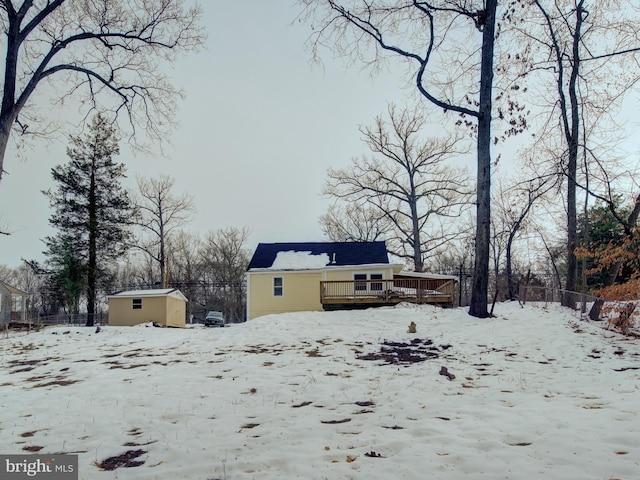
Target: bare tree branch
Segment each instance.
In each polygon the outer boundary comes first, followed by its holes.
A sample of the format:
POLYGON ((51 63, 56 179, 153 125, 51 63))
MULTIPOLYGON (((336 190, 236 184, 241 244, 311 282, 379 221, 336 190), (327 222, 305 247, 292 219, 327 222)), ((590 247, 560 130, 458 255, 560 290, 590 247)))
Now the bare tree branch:
POLYGON ((198 23, 201 13, 200 6, 185 8, 183 0, 99 0, 91 2, 80 2, 68 0, 32 0, 22 2, 17 9, 12 0, 5 0, 0 3, 0 20, 6 33, 2 48, 5 57, 0 116, 0 181, 2 177, 6 149, 14 125, 20 135, 38 133, 38 126, 31 121, 28 129, 18 122, 19 115, 29 111, 34 94, 44 80, 62 80, 53 84, 60 87, 59 99, 72 97, 86 107, 86 115, 97 109, 110 113, 114 122, 124 112, 130 132, 130 141, 139 143, 136 128, 141 126, 151 140, 162 140, 171 130, 176 99, 182 96, 159 70, 159 61, 174 59, 178 53, 198 49, 204 39, 204 33, 198 23))

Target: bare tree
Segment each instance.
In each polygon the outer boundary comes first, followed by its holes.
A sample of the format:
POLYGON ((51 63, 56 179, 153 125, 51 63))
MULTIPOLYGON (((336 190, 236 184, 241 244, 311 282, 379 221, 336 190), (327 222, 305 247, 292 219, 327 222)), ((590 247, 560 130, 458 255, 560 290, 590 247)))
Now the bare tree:
MULTIPOLYGON (((559 170, 566 180, 567 248, 567 268, 565 288, 568 292, 563 299, 563 305, 575 307, 575 300, 571 292, 577 290, 578 280, 578 263, 574 252, 578 244, 577 231, 577 190, 580 179, 580 158, 587 159, 589 154, 588 135, 602 116, 608 117, 608 112, 640 78, 638 74, 629 74, 626 66, 616 62, 632 60, 640 49, 637 26, 628 16, 631 10, 621 8, 618 2, 600 1, 589 5, 586 0, 534 0, 533 4, 540 17, 543 28, 542 33, 531 28, 526 35, 542 49, 542 61, 535 63, 534 68, 552 73, 556 94, 553 104, 553 115, 558 119, 559 129, 563 137, 563 153, 558 156, 559 170), (619 20, 612 19, 612 11, 619 15, 619 20)), ((585 161, 583 175, 589 175, 589 162, 585 161)))
POLYGON ((493 235, 492 247, 494 254, 495 274, 499 275, 500 271, 502 253, 504 253, 504 271, 507 281, 507 298, 515 300, 517 293, 517 284, 515 280, 513 269, 513 245, 518 235, 524 230, 528 218, 535 203, 550 191, 556 187, 556 176, 547 176, 516 183, 509 187, 500 187, 494 196, 493 235))
POLYGON ((178 228, 183 226, 190 220, 190 216, 195 210, 192 197, 187 194, 175 196, 172 191, 175 180, 164 174, 156 178, 146 179, 138 176, 137 180, 140 197, 135 201, 138 213, 135 223, 141 227, 141 233, 136 246, 157 264, 159 276, 157 281, 165 288, 167 287, 167 250, 172 233, 178 228))
POLYGON ((343 242, 347 241, 356 242, 363 242, 385 240, 388 236, 393 227, 384 214, 377 209, 371 206, 350 203, 345 205, 334 204, 330 206, 327 212, 320 217, 320 226, 324 234, 332 241, 343 242))
POLYGON ((79 101, 87 116, 94 110, 112 113, 112 119, 124 115, 131 128, 131 136, 135 135, 137 128, 142 127, 153 140, 161 139, 171 130, 175 101, 180 95, 159 68, 160 60, 173 61, 179 53, 197 48, 203 43, 204 35, 198 23, 201 12, 198 6, 185 9, 183 0, 104 0, 88 1, 66 0, 0 0, 0 20, 6 38, 0 45, 4 55, 4 73, 0 114, 0 181, 4 172, 5 153, 12 131, 21 135, 42 133, 45 128, 32 106, 34 94, 46 82, 54 86, 61 104, 70 97, 79 101))
POLYGON ((198 235, 180 230, 173 235, 169 255, 170 267, 169 271, 170 275, 169 281, 169 285, 179 288, 189 301, 187 305, 188 315, 194 315, 203 310, 206 306, 206 298, 202 293, 205 289, 202 284, 202 279, 204 275, 204 270, 201 253, 202 247, 202 241, 198 235))
POLYGON ((208 307, 223 311, 227 319, 233 322, 245 320, 245 274, 250 258, 250 252, 244 247, 250 234, 248 229, 227 228, 220 230, 209 232, 204 241, 201 253, 201 259, 205 283, 209 288, 207 302, 208 307))
POLYGON ((458 236, 459 232, 454 228, 446 228, 442 222, 443 218, 458 218, 469 204, 471 195, 466 177, 459 168, 455 170, 445 165, 445 161, 466 152, 458 147, 460 139, 455 137, 431 138, 425 141, 420 140, 426 121, 422 115, 406 109, 399 112, 392 105, 388 109, 388 121, 377 116, 374 126, 361 128, 364 142, 372 152, 372 156, 353 160, 349 169, 329 170, 327 183, 324 193, 349 203, 374 210, 377 217, 390 224, 392 228, 388 235, 390 251, 400 257, 411 259, 416 271, 423 271, 425 253, 458 236))
POLYGON ((494 139, 491 134, 494 73, 494 61, 498 0, 435 0, 431 1, 351 0, 298 0, 307 7, 307 16, 313 24, 315 33, 311 41, 315 48, 330 44, 337 53, 349 56, 375 66, 384 55, 393 55, 404 59, 414 66, 415 84, 421 95, 438 108, 472 119, 477 135, 477 216, 473 286, 469 314, 478 317, 489 317, 487 303, 489 269, 491 144, 494 139), (369 46, 373 46, 373 57, 367 57, 369 46))

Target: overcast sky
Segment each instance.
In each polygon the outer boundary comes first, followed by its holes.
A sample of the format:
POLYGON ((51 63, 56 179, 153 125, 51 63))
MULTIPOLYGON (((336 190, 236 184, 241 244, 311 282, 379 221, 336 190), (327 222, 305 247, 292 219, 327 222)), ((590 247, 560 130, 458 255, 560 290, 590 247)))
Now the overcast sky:
MULTIPOLYGON (((317 220, 330 203, 320 195, 328 167, 340 167, 366 151, 357 126, 369 123, 384 111, 389 100, 403 105, 413 93, 403 89, 406 81, 401 72, 383 72, 372 78, 370 72, 334 59, 328 51, 323 55, 324 65, 312 64, 305 43, 311 30, 308 24, 295 21, 301 9, 290 1, 223 2, 218 0, 203 2, 205 24, 209 35, 205 50, 180 61, 172 70, 173 81, 187 94, 177 114, 180 126, 171 138, 172 146, 166 149, 167 157, 134 155, 123 145, 118 160, 126 164, 131 187, 136 173, 149 177, 165 174, 175 178, 174 194, 188 192, 193 195, 197 212, 187 230, 202 233, 224 227, 248 227, 251 232, 249 249, 259 242, 324 240, 317 220)), ((0 263, 12 267, 19 265, 21 258, 42 259, 43 237, 54 233, 47 224, 51 211, 41 190, 53 187, 49 169, 67 160, 65 138, 49 144, 36 143, 19 162, 10 151, 5 162, 6 175, 0 186, 0 226, 13 232, 11 236, 0 236, 0 263)))

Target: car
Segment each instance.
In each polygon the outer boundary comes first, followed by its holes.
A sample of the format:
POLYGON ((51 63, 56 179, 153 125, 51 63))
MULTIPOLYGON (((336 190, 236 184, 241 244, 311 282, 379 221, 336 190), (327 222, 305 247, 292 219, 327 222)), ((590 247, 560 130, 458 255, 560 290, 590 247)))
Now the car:
POLYGON ((203 324, 207 327, 225 327, 224 317, 222 312, 216 311, 209 311, 206 316, 203 324))

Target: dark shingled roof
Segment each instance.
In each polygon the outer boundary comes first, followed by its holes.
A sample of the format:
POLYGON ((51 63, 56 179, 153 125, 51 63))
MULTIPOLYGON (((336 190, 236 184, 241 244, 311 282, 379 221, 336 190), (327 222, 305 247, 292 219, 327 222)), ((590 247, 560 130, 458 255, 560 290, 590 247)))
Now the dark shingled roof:
POLYGON ((341 266, 371 264, 389 264, 385 241, 376 242, 324 242, 290 243, 260 243, 257 247, 247 269, 263 269, 271 267, 279 252, 309 252, 313 255, 327 254, 331 260, 336 260, 330 265, 341 266))

